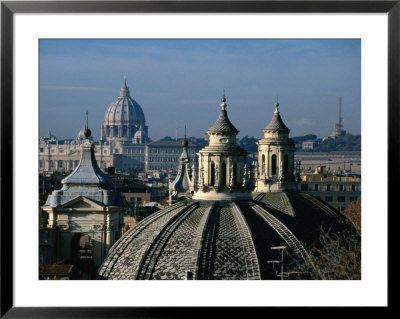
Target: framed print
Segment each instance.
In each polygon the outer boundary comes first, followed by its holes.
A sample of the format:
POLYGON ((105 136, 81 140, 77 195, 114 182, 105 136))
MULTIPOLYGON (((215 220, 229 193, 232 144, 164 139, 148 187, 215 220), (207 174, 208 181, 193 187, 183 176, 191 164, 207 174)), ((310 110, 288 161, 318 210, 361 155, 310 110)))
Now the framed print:
MULTIPOLYGON (((400 90, 399 32, 400 5, 397 1, 20 1, 1 1, 1 315, 7 317, 190 317, 193 312, 223 315, 227 307, 236 307, 239 313, 261 307, 385 307, 389 306, 388 230, 394 183, 398 181, 398 110, 400 90), (325 133, 325 118, 332 117, 318 97, 327 93, 335 97, 335 116, 339 105, 339 121, 320 142, 346 135, 342 123, 342 112, 355 123, 363 163, 347 166, 343 157, 328 168, 348 175, 359 164, 359 182, 350 182, 351 192, 363 200, 361 277, 348 280, 286 280, 294 271, 283 272, 283 242, 301 254, 309 238, 300 236, 290 220, 303 216, 294 207, 301 197, 286 195, 284 214, 265 197, 246 195, 250 188, 265 192, 296 191, 294 153, 295 143, 286 136, 304 126, 306 135, 314 120, 325 133), (174 175, 164 168, 169 195, 161 210, 170 219, 144 218, 145 214, 159 205, 144 193, 117 197, 113 166, 122 174, 130 171, 129 163, 136 160, 144 167, 134 173, 156 171, 157 155, 162 162, 182 165, 174 175), (67 242, 69 258, 56 253, 58 261, 88 255, 97 268, 89 270, 80 264, 79 271, 64 263, 64 268, 44 267, 47 256, 38 253, 39 241, 51 245, 52 239, 37 236, 40 222, 61 232, 54 245, 67 242), (121 227, 129 223, 117 221, 126 215, 137 223, 139 210, 145 220, 155 220, 147 233, 139 227, 129 233, 139 238, 131 247, 143 247, 139 260, 130 257, 121 227), (245 254, 245 270, 218 269, 218 262, 207 268, 204 255, 231 261, 245 254), (260 132, 264 134, 250 160, 235 145, 260 132), (66 174, 44 199, 46 176, 56 166, 66 174), (190 232, 195 235, 190 249, 176 251, 166 244, 178 231, 177 241, 183 242, 190 232), (145 109, 133 98, 135 87, 144 88, 144 96, 153 106, 145 109), (222 253, 232 238, 240 238, 243 247, 231 255, 222 253), (53 127, 64 136, 79 131, 76 139, 57 140, 55 132, 42 132, 53 127), (277 232, 276 238, 266 236, 257 217, 277 232), (179 196, 199 201, 178 210, 179 196), (257 110, 256 103, 275 106, 270 114, 257 110), (199 135, 207 143, 196 149, 189 148, 199 135), (308 103, 309 113, 320 111, 325 116, 303 115, 302 106, 308 103), (45 222, 36 217, 38 206, 47 213, 45 222), (136 118, 125 125, 121 125, 124 112, 136 118), (268 253, 260 253, 266 240, 273 242, 268 253), (157 273, 154 269, 170 258, 169 266, 157 273), (215 104, 208 96, 214 89, 220 92, 215 104), (162 147, 178 144, 170 157, 162 147), (236 232, 223 228, 233 219, 236 232), (160 253, 166 246, 175 256, 164 256, 160 253), (285 102, 292 105, 290 117, 285 115, 285 102), (191 166, 189 156, 199 157, 198 164, 191 166), (125 267, 136 264, 134 277, 125 267), (196 216, 193 223, 184 223, 186 216, 196 216), (101 103, 114 95, 114 101, 108 106, 101 103), (266 279, 262 280, 203 280, 199 279, 266 279), (210 52, 217 57, 212 63, 207 60, 210 52), (284 70, 289 65, 295 71, 289 75, 284 70), (62 153, 68 149, 72 157, 64 158, 62 153), (121 81, 115 94, 114 81, 121 81), (91 209, 90 225, 85 215, 91 209), (336 64, 344 56, 350 60, 336 64), (245 136, 237 138, 241 127, 245 136), (319 82, 312 78, 323 73, 319 82), (126 279, 168 279, 164 280, 130 280, 126 279), (212 198, 215 204, 203 204, 212 198), (159 224, 166 228, 152 230, 159 224), (239 94, 246 86, 246 94, 239 94)), ((142 175, 149 190, 157 184, 148 176, 142 175)), ((318 144, 303 140, 303 151, 318 144)), ((344 197, 335 204, 324 194, 329 207, 339 206, 344 197)), ((308 168, 324 175, 323 167, 308 168)), ((310 181, 313 192, 322 186, 310 181)))

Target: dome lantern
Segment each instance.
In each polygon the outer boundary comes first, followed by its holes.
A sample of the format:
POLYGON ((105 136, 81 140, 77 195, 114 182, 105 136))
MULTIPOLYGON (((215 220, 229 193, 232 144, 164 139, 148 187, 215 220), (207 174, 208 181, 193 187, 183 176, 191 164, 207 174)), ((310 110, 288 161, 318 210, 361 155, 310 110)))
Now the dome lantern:
POLYGON ((198 184, 195 188, 194 199, 211 200, 220 200, 247 199, 251 198, 250 192, 242 185, 246 185, 243 179, 245 174, 247 159, 247 151, 236 144, 236 137, 239 132, 231 122, 226 111, 226 99, 224 90, 219 116, 217 120, 206 133, 209 135, 209 145, 205 147, 198 152, 198 184))
POLYGON ((257 142, 258 146, 258 166, 256 174, 257 176, 255 191, 258 192, 275 192, 285 190, 296 190, 297 187, 294 176, 294 157, 295 141, 289 138, 289 133, 290 131, 284 123, 280 115, 278 98, 275 104, 275 110, 271 121, 264 130, 264 137, 257 142))

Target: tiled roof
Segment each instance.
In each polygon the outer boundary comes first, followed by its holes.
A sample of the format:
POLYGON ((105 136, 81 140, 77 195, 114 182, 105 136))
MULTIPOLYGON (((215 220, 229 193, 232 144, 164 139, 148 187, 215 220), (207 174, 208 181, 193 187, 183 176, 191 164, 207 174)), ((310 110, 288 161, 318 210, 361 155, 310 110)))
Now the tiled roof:
POLYGON ((285 124, 283 122, 279 113, 280 112, 275 112, 273 117, 270 123, 269 123, 265 129, 266 130, 282 130, 289 131, 289 130, 285 124))
POLYGON ((239 132, 230 121, 227 115, 227 111, 223 109, 223 110, 220 111, 219 116, 216 122, 209 128, 207 132, 213 133, 217 133, 225 135, 237 135, 239 132))
POLYGON ((62 180, 62 183, 68 185, 73 184, 86 185, 84 184, 93 185, 111 184, 112 180, 105 174, 101 170, 98 166, 95 158, 94 151, 94 145, 87 140, 81 145, 81 159, 76 169, 70 174, 62 180))

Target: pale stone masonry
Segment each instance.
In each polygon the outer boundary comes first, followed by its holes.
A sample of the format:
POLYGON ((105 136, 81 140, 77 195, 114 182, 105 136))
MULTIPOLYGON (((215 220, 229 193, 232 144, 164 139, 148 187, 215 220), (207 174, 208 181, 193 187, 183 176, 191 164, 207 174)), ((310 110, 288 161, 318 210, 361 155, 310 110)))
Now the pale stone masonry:
MULTIPOLYGON (((89 259, 94 268, 98 268, 103 261, 111 246, 122 236, 123 216, 126 209, 122 195, 112 189, 112 180, 101 171, 96 162, 93 143, 87 138, 81 143, 81 160, 73 172, 62 180, 63 187, 59 190, 53 191, 42 208, 49 214, 48 227, 56 232, 57 239, 56 248, 57 262, 80 262, 84 259, 89 259)), ((86 130, 86 137, 90 136, 90 130, 86 130)))

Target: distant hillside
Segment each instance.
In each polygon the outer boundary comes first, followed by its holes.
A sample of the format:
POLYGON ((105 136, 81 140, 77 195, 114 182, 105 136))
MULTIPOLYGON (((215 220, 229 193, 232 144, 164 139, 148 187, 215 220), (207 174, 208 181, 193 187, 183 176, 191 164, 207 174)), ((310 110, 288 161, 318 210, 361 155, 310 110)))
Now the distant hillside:
POLYGON ((253 152, 257 152, 258 150, 258 148, 256 142, 259 140, 252 136, 251 137, 245 136, 239 140, 239 145, 247 151, 252 153, 253 152))
POLYGON ((309 134, 304 136, 300 136, 292 137, 293 141, 294 140, 300 144, 304 141, 315 140, 317 139, 317 135, 311 134, 309 134))
POLYGON ((338 137, 334 139, 330 139, 330 138, 317 144, 314 150, 315 151, 327 152, 336 151, 361 151, 361 136, 359 135, 346 134, 346 135, 338 137))
MULTIPOLYGON (((345 151, 361 151, 361 136, 357 135, 347 134, 341 137, 337 137, 335 140, 330 138, 324 141, 323 142, 321 138, 317 138, 317 135, 312 134, 308 134, 304 136, 298 136, 291 138, 297 142, 296 148, 301 150, 301 145, 303 141, 308 141, 312 140, 315 141, 314 149, 311 151, 318 152, 345 151)), ((245 136, 238 140, 238 144, 247 151, 251 153, 257 152, 258 148, 256 142, 260 139, 253 136, 245 136)), ((202 138, 197 138, 191 137, 188 138, 189 142, 194 144, 201 148, 208 145, 208 141, 207 141, 202 138)), ((161 140, 174 140, 168 136, 161 140)))
POLYGON ((314 148, 311 150, 314 152, 320 152, 343 151, 361 151, 361 136, 359 135, 346 134, 346 135, 338 137, 334 139, 329 138, 323 141, 321 138, 317 138, 317 136, 313 134, 308 134, 304 136, 298 136, 291 138, 297 142, 296 149, 301 150, 303 141, 314 141, 314 148))

